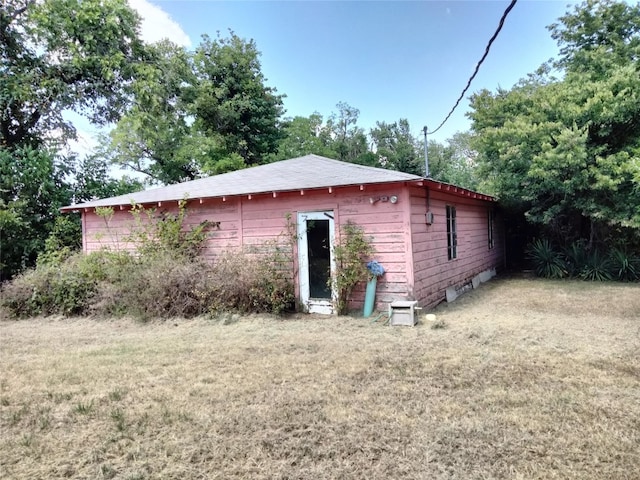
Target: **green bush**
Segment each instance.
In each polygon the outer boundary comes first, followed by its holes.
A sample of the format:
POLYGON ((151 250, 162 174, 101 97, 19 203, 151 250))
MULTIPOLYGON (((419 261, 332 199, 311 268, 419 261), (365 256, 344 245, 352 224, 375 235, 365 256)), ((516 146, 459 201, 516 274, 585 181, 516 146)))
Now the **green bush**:
POLYGON ((199 254, 207 237, 207 231, 217 226, 218 222, 203 221, 198 225, 185 228, 185 222, 188 215, 187 206, 187 199, 182 199, 178 205, 178 212, 174 214, 163 212, 158 214, 154 208, 149 209, 137 204, 133 205, 131 212, 135 222, 135 227, 127 239, 137 244, 138 252, 145 257, 157 255, 171 254, 191 259, 196 258, 199 254))
POLYGON ((97 289, 97 282, 79 268, 79 259, 77 255, 71 257, 60 265, 42 264, 31 270, 25 272, 3 287, 1 305, 8 310, 12 316, 19 318, 40 315, 60 314, 69 316, 85 314, 97 289))
POLYGON ((538 276, 549 278, 561 278, 565 276, 591 281, 606 281, 610 280, 627 281, 637 281, 640 277, 640 259, 626 248, 616 247, 606 253, 601 249, 596 248, 588 249, 585 241, 575 241, 561 253, 552 247, 547 239, 535 240, 528 248, 527 253, 528 257, 532 262, 538 276))
POLYGON ((537 239, 528 246, 526 254, 528 259, 532 262, 536 275, 545 278, 562 278, 567 276, 567 266, 562 254, 555 250, 547 239, 537 239))
POLYGON ((338 296, 337 309, 337 314, 347 314, 349 300, 354 289, 358 284, 368 281, 369 273, 366 267, 367 260, 369 260, 374 251, 373 247, 365 236, 361 227, 353 223, 349 222, 342 226, 342 230, 340 240, 334 247, 334 251, 336 267, 336 271, 331 280, 338 296))
POLYGON ((614 248, 609 254, 609 262, 611 274, 614 279, 625 282, 640 280, 640 258, 632 254, 626 248, 614 248))
POLYGON ((569 247, 564 250, 565 264, 569 277, 579 277, 587 261, 587 253, 584 241, 574 241, 569 247))
POLYGON ((612 280, 611 269, 611 264, 608 257, 596 249, 586 253, 585 262, 578 276, 583 280, 594 281, 605 281, 612 280))

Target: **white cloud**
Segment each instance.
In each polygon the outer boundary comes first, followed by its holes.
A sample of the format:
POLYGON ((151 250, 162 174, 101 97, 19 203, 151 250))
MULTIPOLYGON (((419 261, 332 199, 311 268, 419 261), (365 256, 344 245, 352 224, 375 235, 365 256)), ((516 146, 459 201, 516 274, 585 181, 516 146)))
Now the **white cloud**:
POLYGON ((166 38, 176 44, 186 47, 190 47, 192 43, 190 38, 178 23, 171 18, 167 12, 146 0, 128 0, 130 7, 136 10, 142 18, 141 27, 141 36, 144 41, 148 43, 152 43, 166 38))

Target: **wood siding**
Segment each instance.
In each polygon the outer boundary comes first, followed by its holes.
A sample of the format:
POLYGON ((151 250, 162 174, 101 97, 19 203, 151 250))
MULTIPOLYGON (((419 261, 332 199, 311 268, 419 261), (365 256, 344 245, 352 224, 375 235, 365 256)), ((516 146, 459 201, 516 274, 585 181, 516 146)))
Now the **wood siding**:
MULTIPOLYGON (((223 251, 251 246, 256 247, 275 240, 281 245, 291 244, 292 272, 295 277, 297 270, 297 245, 290 241, 287 216, 294 224, 298 212, 333 210, 336 227, 336 239, 340 238, 341 230, 340 226, 350 221, 360 226, 371 241, 376 253, 373 257, 385 267, 386 273, 378 283, 376 300, 378 308, 386 308, 386 304, 396 299, 406 298, 412 295, 413 279, 411 260, 411 216, 408 208, 410 200, 408 189, 400 183, 373 187, 349 187, 280 193, 237 197, 206 199, 201 203, 196 200, 189 202, 185 225, 196 225, 205 220, 219 223, 219 227, 209 230, 204 256, 212 262, 223 251), (398 196, 398 203, 392 204, 388 199, 393 195, 398 196), (387 201, 369 202, 372 198, 387 197, 387 201)), ((83 242, 85 253, 107 248, 134 250, 136 245, 126 240, 136 223, 130 212, 125 210, 115 210, 112 219, 107 222, 92 210, 83 213, 83 242)), ((364 298, 364 285, 355 291, 350 306, 354 309, 361 309, 364 298)), ((156 212, 177 213, 177 202, 163 203, 159 206, 155 206, 156 212)))
MULTIPOLYGON (((189 201, 186 225, 197 225, 206 220, 217 223, 218 227, 210 230, 203 255, 212 262, 224 251, 259 246, 275 241, 283 248, 288 244, 292 275, 298 290, 297 267, 298 259, 297 244, 288 229, 288 223, 294 224, 298 212, 333 210, 336 229, 336 239, 340 238, 341 226, 350 221, 361 227, 375 249, 374 258, 384 266, 386 274, 378 281, 376 303, 377 309, 385 309, 392 300, 416 299, 422 307, 431 307, 444 300, 447 287, 460 286, 482 271, 504 266, 504 236, 500 216, 496 213, 494 225, 494 247, 489 249, 488 226, 488 212, 496 207, 495 203, 413 185, 388 184, 379 186, 349 187, 235 197, 189 201), (447 260, 446 205, 455 206, 458 238, 457 259, 447 260), (426 225, 425 214, 429 210, 434 216, 432 225, 426 225), (393 194, 399 198, 396 204, 388 201, 393 194)), ((104 248, 134 250, 136 245, 127 240, 135 221, 130 212, 125 210, 115 210, 113 217, 107 221, 92 210, 83 212, 83 245, 86 253, 104 248)), ((350 308, 361 309, 364 298, 364 284, 354 292, 350 308)), ((177 213, 177 201, 154 206, 157 213, 177 213)))
POLYGON ((411 190, 411 221, 414 273, 414 296, 422 307, 431 307, 445 299, 445 292, 448 287, 463 285, 480 272, 494 268, 501 269, 504 264, 504 235, 500 216, 496 213, 493 230, 494 246, 489 249, 488 225, 489 211, 496 208, 495 203, 463 197, 437 190, 414 187, 411 190), (448 261, 447 244, 446 205, 456 207, 457 239, 457 258, 448 261), (433 212, 433 223, 427 226, 425 215, 427 211, 433 212))

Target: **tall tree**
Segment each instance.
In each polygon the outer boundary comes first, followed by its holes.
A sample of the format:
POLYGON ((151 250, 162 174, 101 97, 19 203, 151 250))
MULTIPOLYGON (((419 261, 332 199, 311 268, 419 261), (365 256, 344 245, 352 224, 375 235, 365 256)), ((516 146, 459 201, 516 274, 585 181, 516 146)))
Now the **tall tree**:
POLYGON ((409 123, 407 119, 401 119, 395 123, 376 122, 376 127, 372 129, 370 133, 377 157, 379 165, 385 168, 420 175, 424 174, 424 165, 419 152, 419 143, 411 133, 409 123))
POLYGON ((135 65, 144 55, 144 49, 138 37, 138 17, 128 6, 126 0, 5 0, 0 13, 0 145, 11 149, 22 145, 38 143, 55 131, 73 134, 73 128, 62 119, 64 109, 74 110, 86 115, 94 123, 103 125, 117 119, 127 99, 126 92, 123 88, 133 77, 135 65))
POLYGON ((99 153, 118 166, 147 175, 152 182, 171 183, 195 179, 200 175, 202 165, 206 162, 210 154, 210 141, 197 134, 190 111, 190 102, 194 97, 196 80, 189 54, 185 49, 167 41, 148 46, 150 61, 138 67, 137 75, 131 86, 134 101, 126 114, 102 142, 99 153))
POLYGON ((73 110, 84 115, 96 124, 105 124, 118 118, 128 100, 127 88, 133 77, 137 64, 145 58, 145 50, 138 36, 138 17, 128 6, 126 0, 5 0, 0 11, 0 277, 6 278, 34 262, 55 222, 59 207, 69 203, 74 196, 70 178, 74 171, 73 160, 59 154, 61 145, 75 134, 73 127, 64 121, 62 114, 64 110, 73 110))
POLYGON ((340 102, 336 105, 339 112, 332 113, 327 122, 326 126, 333 140, 332 147, 338 160, 367 165, 376 165, 376 160, 375 156, 370 150, 367 136, 362 128, 357 125, 360 111, 356 108, 351 106, 344 102, 340 102))
POLYGON ((82 158, 74 162, 73 170, 70 185, 73 203, 80 203, 103 198, 122 195, 133 192, 142 190, 144 186, 140 180, 126 176, 119 178, 112 178, 110 171, 110 166, 102 156, 93 154, 82 158))
POLYGON ((194 115, 196 125, 205 135, 217 138, 221 143, 227 155, 234 154, 240 156, 246 166, 262 163, 267 155, 276 151, 281 136, 280 119, 283 113, 282 96, 277 95, 274 88, 266 86, 259 59, 259 54, 254 40, 246 41, 231 32, 228 38, 219 37, 214 40, 205 35, 196 50, 193 59, 196 78, 195 95, 191 111, 194 115))
POLYGON ((557 238, 569 241, 581 237, 594 241, 606 238, 616 228, 640 228, 640 80, 638 63, 640 26, 637 7, 613 1, 599 2, 588 1, 578 6, 550 27, 553 37, 559 41, 562 56, 554 65, 565 73, 561 81, 549 76, 549 67, 545 66, 510 90, 482 91, 473 96, 471 115, 482 174, 488 187, 509 205, 524 212, 530 221, 549 226, 557 238))
POLYGON ((476 190, 481 188, 477 172, 477 152, 471 147, 472 137, 470 132, 457 132, 454 136, 447 140, 445 144, 434 141, 429 142, 428 156, 430 169, 430 174, 434 179, 466 188, 476 190))
POLYGON ((297 116, 291 119, 286 119, 283 123, 283 137, 279 143, 277 153, 272 156, 274 161, 288 159, 310 154, 314 154, 329 157, 335 157, 335 152, 333 148, 333 140, 331 137, 331 133, 323 122, 323 116, 316 112, 308 117, 297 116))
POLYGON ((203 175, 221 173, 265 162, 274 154, 283 135, 280 118, 283 112, 282 98, 274 88, 266 86, 266 80, 261 72, 259 53, 254 42, 245 40, 232 33, 228 38, 218 37, 214 39, 204 36, 194 53, 165 41, 149 47, 152 61, 141 68, 132 87, 134 103, 103 143, 101 152, 118 165, 147 175, 150 183, 174 183, 197 178, 203 175))
POLYGON ((56 161, 54 152, 27 146, 12 149, 0 148, 0 279, 9 278, 23 268, 34 264, 39 252, 43 251, 45 240, 54 225, 59 208, 70 203, 71 192, 66 179, 69 172, 65 165, 56 161))
POLYGON ((612 0, 588 0, 558 19, 559 21, 549 26, 552 38, 557 41, 560 47, 560 58, 555 61, 556 66, 569 70, 601 75, 607 72, 601 69, 611 65, 623 66, 638 61, 640 53, 640 5, 612 0))

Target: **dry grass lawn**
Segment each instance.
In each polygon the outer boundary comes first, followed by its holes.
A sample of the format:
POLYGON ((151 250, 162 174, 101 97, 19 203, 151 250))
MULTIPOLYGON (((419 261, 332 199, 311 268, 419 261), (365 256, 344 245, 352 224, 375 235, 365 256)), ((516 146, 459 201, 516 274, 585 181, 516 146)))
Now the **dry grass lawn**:
POLYGON ((131 320, 51 319, 0 322, 0 479, 102 478, 132 479, 383 479, 640 479, 640 286, 513 279, 497 279, 435 311, 446 328, 434 329, 426 322, 414 328, 382 326, 360 318, 298 316, 286 319, 247 316, 231 323, 204 319, 143 324, 131 320))

